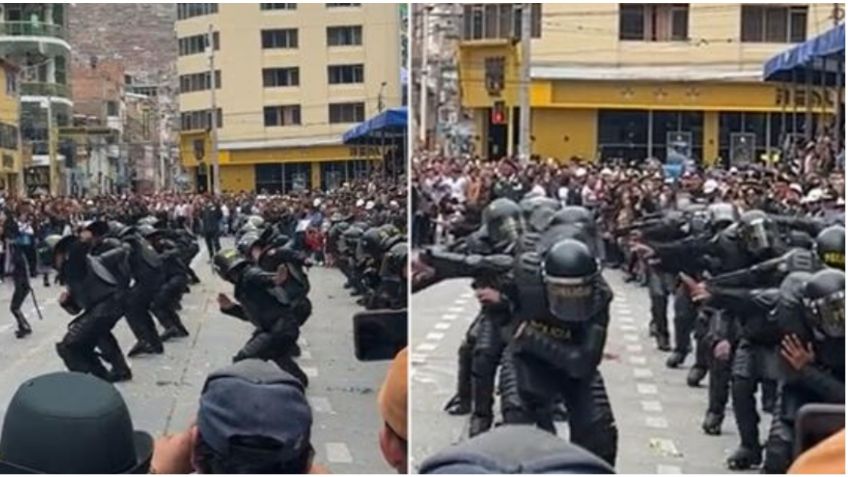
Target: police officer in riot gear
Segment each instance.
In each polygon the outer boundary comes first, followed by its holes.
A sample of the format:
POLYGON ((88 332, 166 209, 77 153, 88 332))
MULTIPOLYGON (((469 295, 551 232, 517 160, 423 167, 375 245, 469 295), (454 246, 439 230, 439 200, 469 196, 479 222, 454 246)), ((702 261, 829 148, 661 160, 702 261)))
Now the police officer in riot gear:
POLYGON ((158 290, 165 284, 165 264, 160 256, 149 242, 133 227, 124 227, 117 231, 117 235, 129 248, 129 261, 134 281, 128 293, 126 315, 129 326, 137 340, 136 344, 128 351, 128 356, 132 357, 143 354, 161 354, 164 350, 161 340, 156 328, 151 311, 151 306, 158 290))
POLYGON ((162 342, 175 338, 189 337, 189 332, 183 324, 177 310, 181 297, 188 285, 190 268, 186 266, 180 257, 182 253, 177 244, 163 235, 162 230, 148 225, 140 225, 138 229, 140 234, 150 243, 161 259, 164 272, 164 281, 154 294, 151 306, 151 311, 164 329, 160 337, 162 342))
POLYGON ((45 240, 52 250, 52 261, 67 289, 60 297, 60 305, 75 317, 68 326, 68 331, 55 348, 69 370, 93 374, 105 380, 115 382, 131 379, 132 374, 124 358, 119 345, 111 330, 123 314, 123 303, 130 279, 127 250, 120 246, 96 256, 90 255, 91 243, 82 241, 76 236, 71 235, 66 237, 50 236, 45 240), (99 349, 104 360, 112 364, 113 369, 108 372, 95 351, 95 347, 99 349))
POLYGON ((274 273, 267 272, 240 256, 236 250, 230 249, 219 252, 214 258, 214 267, 217 274, 222 278, 235 285, 234 292, 236 301, 232 301, 224 294, 218 294, 218 301, 221 311, 226 314, 251 323, 255 328, 253 335, 237 354, 233 357, 234 362, 246 359, 259 359, 273 361, 282 369, 292 374, 306 386, 309 379, 292 358, 292 352, 299 335, 299 325, 293 307, 293 302, 286 290, 285 283, 293 279, 286 264, 281 263, 274 273))
POLYGON ((785 473, 792 461, 794 449, 794 422, 800 408, 807 403, 824 403, 845 404, 845 325, 844 318, 845 296, 845 276, 843 270, 826 268, 813 274, 799 272, 788 275, 781 287, 781 296, 776 312, 781 335, 780 354, 782 383, 777 410, 773 419, 765 449, 764 473, 785 473))
POLYGON ((613 294, 601 275, 599 263, 586 244, 574 239, 565 239, 552 246, 541 261, 526 260, 525 253, 516 263, 516 269, 529 268, 516 273, 518 305, 513 314, 521 321, 504 353, 501 372, 501 399, 504 423, 534 424, 553 433, 552 404, 560 397, 568 410, 571 441, 591 451, 614 466, 617 450, 617 428, 599 369, 605 343, 609 318, 609 307, 613 294))

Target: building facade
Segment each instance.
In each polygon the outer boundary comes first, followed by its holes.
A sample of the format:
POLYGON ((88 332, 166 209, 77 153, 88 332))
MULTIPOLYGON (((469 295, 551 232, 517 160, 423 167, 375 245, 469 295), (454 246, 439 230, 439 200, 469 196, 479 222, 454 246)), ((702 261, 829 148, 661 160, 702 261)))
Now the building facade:
POLYGON ((20 117, 18 76, 19 72, 17 67, 0 59, 0 193, 15 195, 21 190, 20 178, 21 165, 23 157, 19 126, 20 117))
POLYGON ((64 170, 62 157, 58 152, 58 140, 57 127, 69 125, 73 106, 69 84, 69 62, 71 48, 67 40, 67 4, 23 4, 5 3, 0 6, 0 56, 19 67, 18 86, 20 90, 20 125, 23 146, 27 157, 21 162, 23 185, 28 193, 41 192, 64 193, 68 187, 67 175, 64 170))
POLYGON ((180 157, 196 190, 208 190, 212 181, 210 129, 212 103, 211 86, 215 83, 221 191, 253 190, 270 193, 309 188, 328 188, 369 171, 370 161, 380 158, 370 150, 344 146, 341 137, 346 130, 382 110, 401 104, 400 10, 398 4, 179 4, 176 26, 179 47, 178 70, 180 86, 180 157), (210 57, 205 51, 211 30, 215 76, 210 74, 210 57))
MULTIPOLYGON (((720 159, 730 163, 750 161, 781 145, 781 131, 788 130, 800 135, 811 134, 820 116, 827 117, 833 112, 837 94, 815 85, 794 92, 761 80, 763 63, 772 56, 832 27, 841 15, 832 4, 753 5, 742 4, 533 4, 530 61, 531 147, 533 155, 561 159, 577 157, 584 159, 615 158, 638 161, 647 157, 665 158, 668 147, 683 147, 693 157, 709 164, 720 159), (804 128, 811 115, 813 128, 804 128)), ((520 59, 520 4, 481 5, 464 4, 462 18, 462 40, 460 44, 460 77, 463 104, 475 122, 475 151, 482 156, 496 158, 518 152, 518 94, 520 59)))

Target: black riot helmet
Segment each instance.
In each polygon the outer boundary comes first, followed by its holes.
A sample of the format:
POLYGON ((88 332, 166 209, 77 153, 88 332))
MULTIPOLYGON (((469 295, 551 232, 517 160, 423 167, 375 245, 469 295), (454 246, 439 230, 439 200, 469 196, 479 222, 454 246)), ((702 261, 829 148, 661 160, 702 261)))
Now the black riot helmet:
POLYGON ((560 204, 557 200, 547 197, 537 196, 523 199, 519 204, 522 211, 523 222, 527 231, 538 232, 543 232, 551 222, 556 211, 560 208, 560 204))
POLYGON ((45 263, 49 263, 57 270, 61 267, 61 263, 56 262, 60 260, 63 261, 66 259, 71 247, 78 239, 75 235, 59 236, 61 235, 48 235, 44 240, 45 245, 43 258, 45 263))
POLYGON ((739 222, 739 230, 740 236, 745 247, 751 254, 758 255, 770 249, 775 245, 776 235, 774 228, 774 222, 762 211, 757 209, 744 212, 741 216, 739 222))
POLYGON ((594 223, 594 217, 591 211, 585 207, 572 205, 570 206, 566 206, 559 210, 554 216, 552 221, 552 225, 577 224, 588 225, 594 223))
POLYGON ((845 301, 845 275, 843 271, 827 268, 815 273, 806 284, 804 291, 804 302, 808 321, 814 330, 828 338, 845 338, 845 319, 844 315, 845 301))
POLYGON ((514 201, 504 198, 499 198, 490 203, 484 210, 482 216, 482 221, 495 248, 504 248, 517 241, 521 233, 521 209, 514 201))
POLYGON ((340 242, 340 250, 344 253, 352 255, 357 250, 357 246, 360 239, 364 232, 360 226, 353 224, 342 234, 342 239, 340 242))
POLYGON ((710 216, 710 222, 715 232, 722 230, 739 220, 739 213, 737 207, 730 203, 722 202, 720 203, 711 204, 708 208, 710 216))
POLYGON ((560 320, 568 322, 579 322, 586 321, 594 315, 594 291, 596 280, 600 274, 600 268, 598 262, 586 245, 578 240, 566 239, 555 244, 545 255, 542 272, 549 312, 560 320))
POLYGON ((238 279, 238 275, 239 271, 250 263, 234 249, 227 249, 219 252, 214 256, 213 263, 214 271, 223 279, 231 283, 235 283, 238 279))
POLYGON ((252 233, 247 233, 241 236, 238 240, 236 247, 241 255, 247 258, 251 257, 250 253, 253 246, 259 239, 259 234, 254 232, 250 232, 252 233))
POLYGON ((844 270, 845 266, 845 230, 843 226, 839 225, 834 225, 824 229, 816 236, 815 243, 815 250, 821 261, 829 267, 844 270))
POLYGON ((397 235, 397 229, 390 225, 388 227, 384 226, 370 228, 363 233, 359 241, 357 252, 359 260, 368 257, 378 259, 386 249, 385 247, 389 242, 391 238, 397 235))

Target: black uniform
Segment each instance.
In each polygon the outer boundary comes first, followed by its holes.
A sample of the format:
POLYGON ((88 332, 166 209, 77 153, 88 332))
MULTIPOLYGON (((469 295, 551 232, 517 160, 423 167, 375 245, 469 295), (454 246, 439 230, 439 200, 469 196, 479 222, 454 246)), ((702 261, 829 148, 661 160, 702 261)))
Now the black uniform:
POLYGON ((66 237, 57 247, 67 258, 59 265, 63 283, 67 284, 67 298, 59 304, 67 311, 76 316, 69 325, 67 333, 56 346, 58 354, 62 358, 69 370, 93 374, 106 380, 115 381, 130 379, 131 373, 118 344, 111 330, 123 314, 123 303, 130 279, 127 250, 120 246, 96 256, 89 254, 91 244, 82 243, 74 237, 66 237), (99 349, 103 359, 112 364, 113 369, 108 372, 95 352, 95 347, 99 349))
POLYGON ((26 257, 22 249, 13 243, 9 248, 9 252, 11 256, 12 273, 14 289, 10 305, 10 309, 17 323, 17 329, 15 333, 17 338, 22 338, 31 333, 31 328, 26 318, 21 309, 22 304, 27 296, 32 290, 29 279, 28 264, 26 257))
POLYGON ((517 288, 517 306, 513 313, 521 322, 504 352, 501 370, 501 403, 505 423, 535 424, 554 433, 552 410, 554 401, 561 398, 568 410, 571 441, 591 451, 614 466, 617 450, 617 430, 603 380, 598 369, 605 345, 612 291, 602 278, 597 260, 585 244, 575 239, 563 239, 552 246, 543 259, 534 252, 525 253, 518 257, 515 274, 515 284, 517 288))
MULTIPOLYGON (((251 323, 255 328, 253 335, 232 360, 257 359, 274 361, 277 365, 297 378, 306 386, 309 379, 292 358, 292 352, 299 336, 298 298, 288 291, 301 287, 297 283, 293 287, 279 286, 274 282, 275 274, 267 272, 243 259, 237 257, 236 250, 224 250, 215 257, 215 269, 222 277, 235 285, 234 295, 239 302, 228 308, 220 309, 223 313, 251 323)), ((296 279, 289 275, 287 283, 296 279)))
POLYGON ((163 342, 175 337, 185 337, 190 334, 183 324, 177 310, 181 297, 187 289, 189 278, 190 267, 186 266, 181 257, 181 251, 175 242, 163 237, 158 231, 152 231, 146 228, 141 232, 149 241, 160 258, 162 263, 163 283, 154 293, 151 308, 152 313, 165 329, 160 338, 163 342))
POLYGON ((163 353, 162 342, 157 332, 151 311, 157 292, 163 285, 165 281, 165 265, 162 259, 150 243, 139 234, 131 230, 122 235, 122 241, 130 247, 129 261, 133 275, 134 281, 128 292, 126 314, 128 323, 137 341, 129 353, 129 357, 144 353, 163 353))

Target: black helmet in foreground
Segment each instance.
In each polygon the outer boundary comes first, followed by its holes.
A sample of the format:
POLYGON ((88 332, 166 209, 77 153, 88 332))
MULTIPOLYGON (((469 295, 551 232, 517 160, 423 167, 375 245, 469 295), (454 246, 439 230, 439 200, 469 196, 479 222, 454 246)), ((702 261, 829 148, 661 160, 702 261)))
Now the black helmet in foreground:
POLYGON ((213 267, 215 271, 220 277, 229 282, 234 283, 238 280, 238 272, 250 263, 244 257, 240 255, 236 249, 228 249, 220 251, 216 254, 213 260, 213 267))
POLYGON ((543 268, 543 278, 549 311, 560 320, 568 322, 580 322, 589 319, 595 312, 594 306, 595 298, 594 290, 596 281, 600 274, 600 268, 598 262, 589 249, 584 243, 573 239, 564 239, 553 246, 544 257, 543 268))
POLYGON ((845 301, 845 275, 843 271, 827 268, 814 274, 806 284, 804 292, 804 302, 807 313, 807 317, 814 329, 830 338, 845 338, 845 319, 844 315, 845 301))
POLYGON ((845 266, 845 230, 843 226, 839 225, 833 225, 824 229, 816 236, 815 243, 815 250, 821 261, 829 267, 844 270, 845 266))

